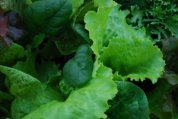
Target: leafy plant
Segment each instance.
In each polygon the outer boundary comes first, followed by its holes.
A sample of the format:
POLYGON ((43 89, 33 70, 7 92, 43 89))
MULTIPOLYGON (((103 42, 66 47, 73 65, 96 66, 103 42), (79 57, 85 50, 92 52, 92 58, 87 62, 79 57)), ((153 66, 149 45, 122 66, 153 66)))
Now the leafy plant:
POLYGON ((118 7, 110 7, 108 8, 99 8, 97 13, 95 12, 91 12, 87 13, 85 18, 86 26, 86 27, 89 31, 90 37, 93 41, 92 49, 105 65, 110 67, 114 70, 117 71, 119 76, 124 79, 130 78, 133 80, 137 80, 141 79, 142 81, 146 78, 147 78, 151 79, 153 83, 156 83, 158 78, 161 74, 164 68, 164 62, 162 58, 162 54, 160 50, 155 46, 153 45, 152 41, 148 39, 145 35, 143 30, 142 29, 138 30, 137 31, 127 24, 125 20, 125 16, 127 15, 127 12, 123 12, 118 10, 118 7), (144 55, 144 56, 145 57, 141 58, 140 57, 144 55), (101 22, 102 19, 102 24, 101 22))
POLYGON ((42 0, 0 0, 0 14, 2 27, 0 29, 0 90, 0 118, 25 119, 127 119, 164 119, 168 118, 173 119, 177 118, 178 114, 177 79, 177 45, 177 2, 174 0, 138 0, 114 0, 42 0), (7 40, 6 45, 1 44, 7 40))

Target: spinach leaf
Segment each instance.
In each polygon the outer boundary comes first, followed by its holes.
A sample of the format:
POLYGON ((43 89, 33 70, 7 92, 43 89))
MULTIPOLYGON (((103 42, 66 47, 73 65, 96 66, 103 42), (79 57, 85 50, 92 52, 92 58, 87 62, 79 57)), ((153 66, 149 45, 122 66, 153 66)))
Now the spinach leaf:
POLYGON ((90 45, 83 45, 79 47, 74 58, 70 59, 65 65, 63 69, 63 76, 65 81, 70 85, 75 87, 80 86, 88 82, 91 78, 92 73, 93 69, 92 52, 89 46, 90 45))
POLYGON ((49 35, 56 35, 62 27, 66 24, 69 19, 70 15, 72 12, 72 7, 69 1, 67 0, 37 0, 33 2, 27 7, 22 11, 22 16, 29 30, 36 33, 41 32, 45 33, 49 35))
POLYGON ((112 106, 109 110, 108 113, 109 117, 112 117, 112 119, 149 119, 149 112, 148 101, 146 96, 142 89, 141 89, 137 86, 130 82, 123 81, 119 81, 118 83, 117 81, 118 89, 118 93, 116 97, 111 101, 112 106))

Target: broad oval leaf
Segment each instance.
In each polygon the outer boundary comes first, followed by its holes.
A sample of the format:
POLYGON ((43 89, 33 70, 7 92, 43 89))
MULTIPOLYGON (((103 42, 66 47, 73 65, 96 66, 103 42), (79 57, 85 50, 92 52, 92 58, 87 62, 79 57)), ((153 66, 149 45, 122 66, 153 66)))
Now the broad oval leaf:
POLYGON ((83 45, 79 47, 74 58, 70 59, 65 65, 63 69, 63 75, 64 79, 67 83, 68 84, 75 87, 80 86, 87 83, 91 78, 93 69, 92 52, 89 46, 90 45, 83 45))
POLYGON ((34 32, 34 28, 35 30, 35 32, 43 32, 50 35, 54 35, 63 27, 61 26, 67 22, 65 21, 68 21, 70 16, 72 12, 72 7, 71 3, 67 0, 37 0, 32 3, 26 8, 23 10, 23 14, 22 15, 24 20, 26 24, 29 29, 30 30, 34 32))
POLYGON ((117 82, 118 88, 118 93, 116 97, 112 100, 112 106, 108 112, 109 117, 112 117, 112 119, 149 119, 149 112, 148 101, 146 96, 142 89, 141 89, 137 86, 130 82, 123 81, 119 81, 117 82))

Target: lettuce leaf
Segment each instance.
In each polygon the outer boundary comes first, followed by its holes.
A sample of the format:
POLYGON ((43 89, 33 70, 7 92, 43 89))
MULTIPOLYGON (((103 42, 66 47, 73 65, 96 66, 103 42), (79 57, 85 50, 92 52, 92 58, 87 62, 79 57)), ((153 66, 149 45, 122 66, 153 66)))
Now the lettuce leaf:
POLYGON ((86 14, 85 18, 86 28, 89 32, 89 35, 93 42, 92 48, 94 52, 100 59, 104 64, 104 65, 112 68, 113 70, 118 72, 118 76, 122 78, 122 79, 126 79, 130 78, 132 80, 136 80, 137 82, 140 78, 142 81, 148 78, 154 83, 155 83, 162 73, 164 69, 164 65, 165 65, 162 54, 159 48, 152 43, 145 35, 145 33, 143 29, 136 30, 132 27, 127 24, 125 18, 126 17, 128 12, 119 10, 118 6, 114 6, 116 7, 99 7, 98 11, 97 12, 91 11, 86 14))
POLYGON ((102 7, 109 7, 117 5, 117 3, 115 1, 111 0, 94 0, 94 2, 95 6, 102 7))
POLYGON ((89 83, 85 86, 81 88, 77 89, 73 91, 65 102, 52 101, 42 106, 35 111, 24 117, 23 119, 30 119, 34 118, 43 119, 76 119, 80 118, 85 119, 95 119, 106 118, 106 116, 104 112, 110 107, 107 103, 108 100, 113 98, 114 96, 117 92, 117 87, 113 80, 112 79, 113 77, 112 70, 106 67, 99 63, 95 62, 94 70, 92 78, 89 83))
POLYGON ((53 100, 58 100, 62 101, 63 99, 61 95, 56 91, 52 89, 52 88, 42 84, 40 81, 33 77, 25 73, 20 71, 13 68, 8 67, 0 65, 0 71, 7 76, 8 80, 10 84, 10 93, 15 96, 15 100, 12 102, 11 109, 13 119, 20 119, 24 116, 33 111, 41 105, 53 100))

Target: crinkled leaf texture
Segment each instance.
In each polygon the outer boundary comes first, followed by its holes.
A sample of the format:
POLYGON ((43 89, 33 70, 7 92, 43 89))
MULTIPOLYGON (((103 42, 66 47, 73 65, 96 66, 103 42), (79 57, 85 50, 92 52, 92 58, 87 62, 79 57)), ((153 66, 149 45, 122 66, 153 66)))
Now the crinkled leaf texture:
POLYGON ((113 98, 114 96, 117 92, 117 87, 113 80, 112 79, 113 77, 112 70, 106 67, 101 64, 95 63, 95 70, 94 70, 92 78, 88 84, 81 88, 77 89, 73 91, 65 102, 61 102, 55 101, 50 102, 45 105, 42 106, 35 111, 23 118, 26 119, 31 119, 35 118, 40 119, 95 119, 106 118, 106 115, 103 113, 110 107, 107 103, 108 100, 113 98))
POLYGON ((92 48, 94 52, 106 66, 110 67, 114 70, 118 72, 118 76, 124 79, 131 78, 129 79, 138 81, 140 78, 142 82, 145 78, 150 78, 152 82, 155 83, 162 73, 164 69, 164 65, 165 65, 164 61, 162 58, 162 54, 159 48, 153 44, 151 40, 150 40, 146 37, 144 32, 142 29, 138 30, 136 30, 132 27, 127 24, 125 18, 127 14, 127 11, 123 11, 119 10, 118 6, 114 6, 116 7, 100 7, 97 12, 91 11, 86 14, 85 18, 86 28, 89 32, 90 37, 93 41, 93 43, 92 48))
POLYGON ((15 98, 11 106, 12 115, 13 119, 20 119, 29 113, 33 111, 39 107, 40 106, 50 101, 55 100, 63 100, 61 95, 57 92, 51 88, 45 85, 42 85, 40 81, 33 77, 27 74, 13 68, 8 67, 0 65, 0 71, 7 76, 8 79, 10 84, 10 93, 15 96, 15 98))

